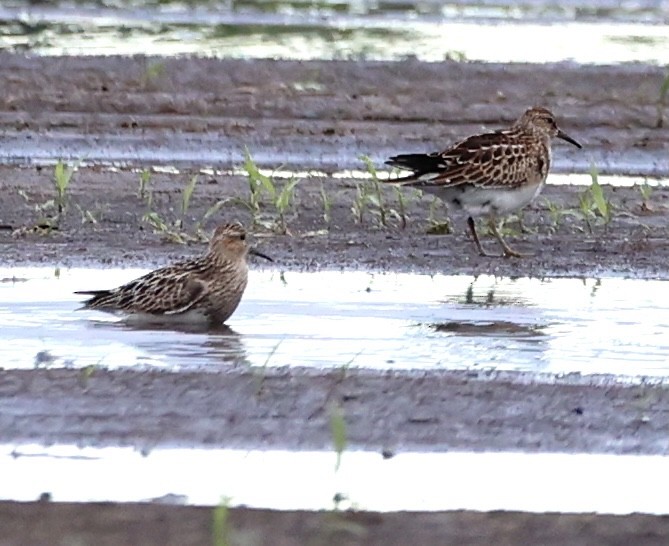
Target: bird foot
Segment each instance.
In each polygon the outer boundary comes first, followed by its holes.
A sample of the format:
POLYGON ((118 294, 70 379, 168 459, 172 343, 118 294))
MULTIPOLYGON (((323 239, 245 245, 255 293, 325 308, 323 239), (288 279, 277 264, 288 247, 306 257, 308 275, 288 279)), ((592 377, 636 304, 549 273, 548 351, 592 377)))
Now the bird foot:
POLYGON ((522 253, 515 250, 509 247, 504 247, 502 254, 486 252, 482 247, 477 250, 479 250, 479 255, 483 257, 504 258, 523 258, 535 256, 535 253, 522 253))
POLYGON ((510 258, 510 257, 519 258, 531 257, 534 256, 534 253, 522 253, 514 250, 510 248, 505 248, 503 253, 503 257, 510 258))
POLYGON ((506 253, 500 254, 487 252, 481 248, 479 250, 479 255, 483 257, 487 257, 496 258, 506 257, 506 253))

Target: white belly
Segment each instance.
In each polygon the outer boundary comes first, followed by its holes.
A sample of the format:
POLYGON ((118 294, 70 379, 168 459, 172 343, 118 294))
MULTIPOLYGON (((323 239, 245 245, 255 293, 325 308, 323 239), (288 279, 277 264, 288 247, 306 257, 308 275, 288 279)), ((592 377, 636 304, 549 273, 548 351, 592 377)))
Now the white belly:
POLYGON ((423 191, 435 195, 447 203, 463 210, 472 216, 487 215, 493 214, 502 216, 524 207, 536 198, 544 187, 543 182, 538 184, 526 185, 511 189, 475 187, 470 185, 465 185, 446 188, 437 186, 428 186, 420 187, 423 191))
POLYGON ((193 310, 182 313, 174 314, 159 314, 137 313, 129 314, 125 316, 125 322, 131 325, 207 325, 209 322, 209 317, 200 310, 193 310))

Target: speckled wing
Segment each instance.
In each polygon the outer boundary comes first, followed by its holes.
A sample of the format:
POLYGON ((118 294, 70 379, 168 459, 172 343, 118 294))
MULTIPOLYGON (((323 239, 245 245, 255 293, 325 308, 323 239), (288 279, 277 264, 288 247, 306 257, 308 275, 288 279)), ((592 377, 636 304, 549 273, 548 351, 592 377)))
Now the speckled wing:
MULTIPOLYGON (((91 299, 85 302, 85 308, 109 311, 122 311, 127 313, 168 314, 177 314, 185 312, 197 305, 206 295, 206 283, 200 279, 197 270, 184 270, 183 266, 176 265, 157 270, 113 290, 105 291, 88 292, 94 295, 91 299)), ((87 292, 78 292, 83 295, 87 292)))
POLYGON ((482 187, 502 187, 513 188, 525 183, 531 168, 542 170, 538 163, 537 154, 528 154, 528 147, 531 143, 527 139, 501 131, 495 133, 473 136, 440 153, 428 154, 412 154, 397 156, 388 161, 389 164, 414 171, 413 175, 395 180, 406 185, 418 187, 433 186, 451 187, 466 184, 482 187))

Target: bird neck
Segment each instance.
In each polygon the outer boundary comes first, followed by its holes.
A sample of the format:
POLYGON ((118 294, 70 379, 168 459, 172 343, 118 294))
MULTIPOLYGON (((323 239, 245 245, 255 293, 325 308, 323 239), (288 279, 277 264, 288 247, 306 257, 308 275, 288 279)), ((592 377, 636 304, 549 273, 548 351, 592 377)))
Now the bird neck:
POLYGON ((225 253, 217 252, 211 252, 209 255, 209 261, 217 267, 222 268, 229 269, 233 269, 238 262, 244 262, 244 259, 235 259, 225 253))

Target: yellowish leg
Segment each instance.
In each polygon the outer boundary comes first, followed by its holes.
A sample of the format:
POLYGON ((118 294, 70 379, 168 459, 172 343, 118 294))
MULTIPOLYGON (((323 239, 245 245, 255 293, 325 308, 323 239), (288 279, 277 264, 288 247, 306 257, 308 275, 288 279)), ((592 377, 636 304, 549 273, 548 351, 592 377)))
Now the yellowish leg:
POLYGON ((499 254, 491 254, 486 252, 482 246, 476 230, 475 222, 472 217, 467 217, 467 223, 475 243, 477 248, 480 255, 486 257, 499 257, 499 254))
POLYGON ((527 254, 523 254, 511 248, 504 240, 498 229, 496 217, 492 216, 489 219, 489 227, 492 232, 502 247, 504 252, 504 256, 509 257, 522 257, 527 256, 527 254))

